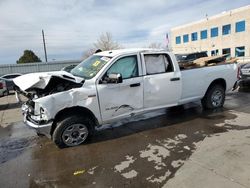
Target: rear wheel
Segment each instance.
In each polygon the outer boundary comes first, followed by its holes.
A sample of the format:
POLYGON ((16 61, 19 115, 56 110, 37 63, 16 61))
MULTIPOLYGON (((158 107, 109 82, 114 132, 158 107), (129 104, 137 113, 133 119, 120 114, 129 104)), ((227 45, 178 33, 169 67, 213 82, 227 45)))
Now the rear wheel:
POLYGON ((6 90, 4 94, 6 96, 10 95, 9 94, 9 90, 6 90))
POLYGON ((214 109, 222 107, 224 105, 225 97, 225 90, 223 86, 219 85, 214 85, 210 87, 201 101, 202 103, 203 108, 208 109, 214 109))
POLYGON ((70 116, 58 122, 57 126, 54 131, 52 138, 56 145, 60 148, 76 146, 82 144, 87 141, 89 137, 93 134, 94 126, 92 125, 92 121, 88 118, 86 117, 74 116, 70 116))

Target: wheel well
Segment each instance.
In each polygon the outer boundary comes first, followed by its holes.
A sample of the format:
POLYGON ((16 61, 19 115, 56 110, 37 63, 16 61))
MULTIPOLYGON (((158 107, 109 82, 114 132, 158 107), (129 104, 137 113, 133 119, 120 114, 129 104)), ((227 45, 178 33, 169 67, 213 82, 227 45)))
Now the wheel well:
POLYGON ((206 92, 207 94, 207 92, 212 86, 217 85, 221 85, 224 89, 225 91, 226 89, 226 82, 223 78, 219 78, 219 79, 214 80, 209 86, 206 92))
POLYGON ((58 122, 64 118, 71 115, 83 115, 88 117, 93 121, 95 126, 98 126, 99 123, 97 119, 93 113, 88 109, 83 107, 77 106, 74 107, 66 108, 62 110, 57 113, 54 119, 50 133, 50 135, 52 135, 56 127, 57 123, 58 122))

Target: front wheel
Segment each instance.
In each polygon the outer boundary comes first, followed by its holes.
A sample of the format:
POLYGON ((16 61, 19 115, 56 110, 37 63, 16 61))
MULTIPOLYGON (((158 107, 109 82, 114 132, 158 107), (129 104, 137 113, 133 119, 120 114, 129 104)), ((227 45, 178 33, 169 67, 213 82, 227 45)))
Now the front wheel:
POLYGON ((225 97, 225 89, 220 85, 213 85, 213 86, 209 88, 202 100, 201 100, 203 108, 208 109, 214 109, 222 107, 224 105, 225 97))
POLYGON ((52 136, 52 138, 55 144, 60 148, 76 146, 81 144, 87 141, 88 139, 93 133, 94 128, 93 127, 92 122, 89 118, 85 117, 75 116, 70 116, 57 123, 56 127, 52 136))

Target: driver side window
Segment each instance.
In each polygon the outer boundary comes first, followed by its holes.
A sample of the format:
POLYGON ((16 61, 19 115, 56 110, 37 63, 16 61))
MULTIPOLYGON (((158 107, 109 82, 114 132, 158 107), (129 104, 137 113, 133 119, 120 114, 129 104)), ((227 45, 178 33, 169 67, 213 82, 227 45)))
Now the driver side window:
POLYGON ((109 69, 106 74, 119 73, 121 74, 123 79, 126 79, 136 77, 138 76, 138 69, 137 56, 135 55, 131 56, 129 56, 118 59, 109 69))

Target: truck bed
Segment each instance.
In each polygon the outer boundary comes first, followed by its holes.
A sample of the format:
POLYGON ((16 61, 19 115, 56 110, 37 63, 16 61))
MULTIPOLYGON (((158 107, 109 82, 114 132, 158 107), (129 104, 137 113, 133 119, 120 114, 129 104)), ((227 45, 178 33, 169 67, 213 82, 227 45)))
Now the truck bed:
POLYGON ((223 56, 218 56, 206 57, 200 58, 193 61, 185 62, 178 62, 181 71, 184 70, 188 70, 198 68, 211 66, 222 65, 234 63, 238 62, 236 58, 232 58, 228 60, 227 61, 225 55, 221 55, 223 56))
POLYGON ((236 63, 232 63, 235 61, 228 61, 226 62, 222 62, 211 64, 204 66, 189 66, 188 68, 182 69, 181 68, 182 78, 182 90, 181 101, 179 102, 183 103, 197 99, 202 98, 205 94, 206 91, 209 86, 214 80, 215 79, 222 79, 227 81, 225 90, 228 91, 232 89, 235 83, 235 80, 237 76, 237 67, 236 63), (236 75, 234 76, 231 75, 236 75))

